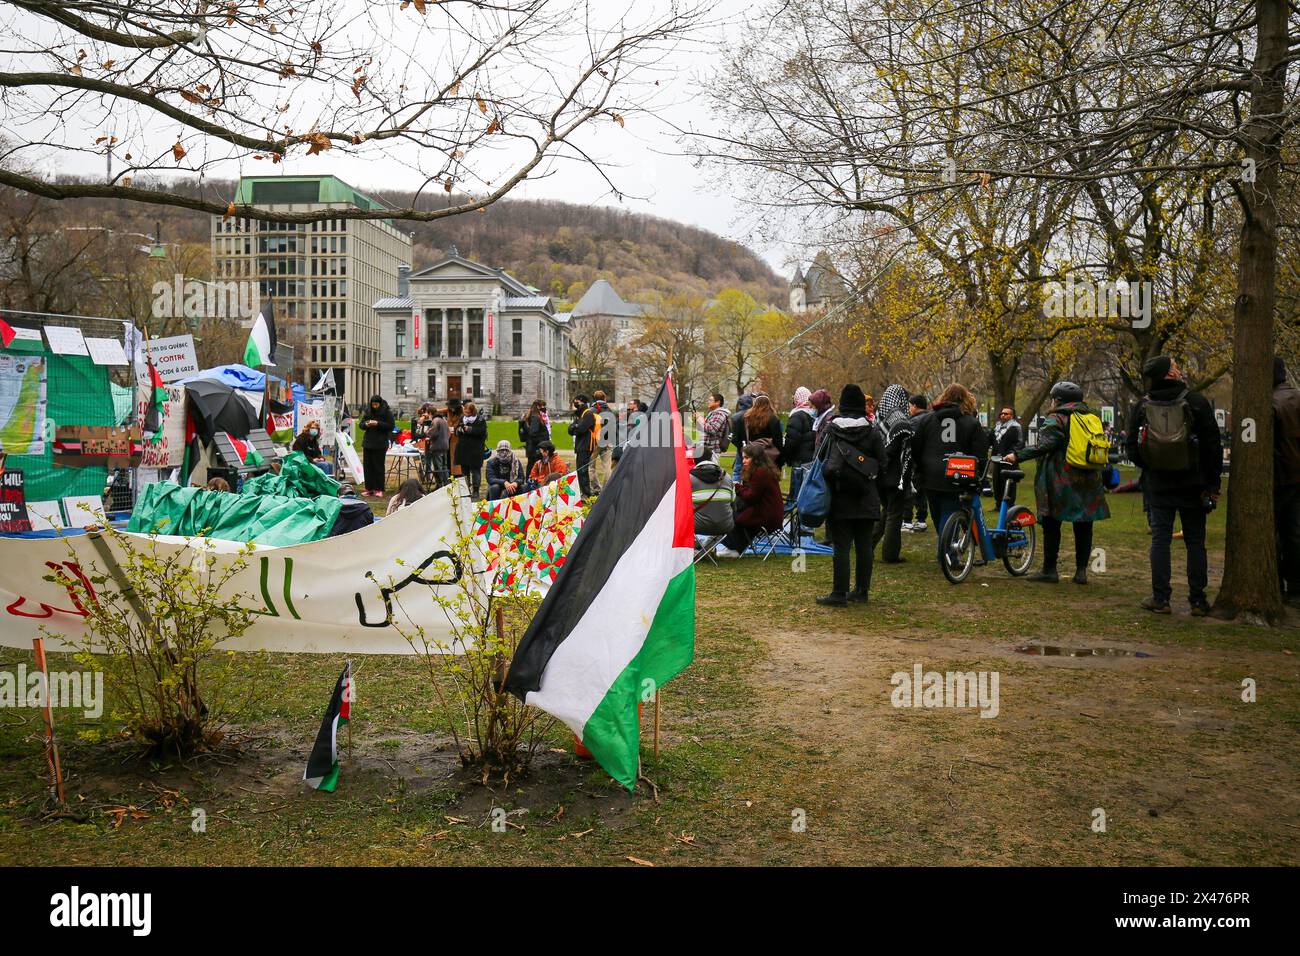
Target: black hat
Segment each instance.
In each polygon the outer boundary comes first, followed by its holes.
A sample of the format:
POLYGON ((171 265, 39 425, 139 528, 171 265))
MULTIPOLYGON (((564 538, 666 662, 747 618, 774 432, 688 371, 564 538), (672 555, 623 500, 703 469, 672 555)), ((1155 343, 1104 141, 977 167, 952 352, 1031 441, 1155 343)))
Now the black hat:
POLYGON ((1084 401, 1084 394, 1081 387, 1071 381, 1060 381, 1053 386, 1049 395, 1059 404, 1078 403, 1084 401))
POLYGON ((865 416, 866 410, 866 401, 864 392, 858 385, 850 383, 844 386, 840 394, 838 405, 842 415, 849 415, 855 413, 861 416, 865 416))
POLYGON ((1160 355, 1149 359, 1142 365, 1142 374, 1144 379, 1153 383, 1164 380, 1167 376, 1172 367, 1172 360, 1169 356, 1160 355))

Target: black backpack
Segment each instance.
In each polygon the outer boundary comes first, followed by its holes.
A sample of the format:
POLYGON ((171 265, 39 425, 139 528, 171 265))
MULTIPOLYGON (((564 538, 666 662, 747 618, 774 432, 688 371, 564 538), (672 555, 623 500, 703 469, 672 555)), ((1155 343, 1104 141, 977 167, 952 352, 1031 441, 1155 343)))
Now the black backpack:
POLYGON ((834 481, 836 489, 851 494, 863 494, 878 477, 881 463, 838 435, 832 433, 827 439, 830 443, 830 448, 826 456, 824 470, 827 475, 834 481))

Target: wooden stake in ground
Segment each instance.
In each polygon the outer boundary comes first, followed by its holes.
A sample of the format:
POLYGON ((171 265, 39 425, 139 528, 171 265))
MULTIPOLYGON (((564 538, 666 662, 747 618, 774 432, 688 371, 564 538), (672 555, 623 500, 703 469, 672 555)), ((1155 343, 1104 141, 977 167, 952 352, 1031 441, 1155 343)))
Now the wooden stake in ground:
POLYGON ((654 703, 653 753, 656 765, 659 759, 660 715, 660 689, 656 688, 654 703))
POLYGON ((43 705, 46 730, 45 753, 52 777, 53 788, 61 807, 65 802, 65 795, 60 763, 54 733, 49 679, 43 638, 37 637, 33 641, 36 664, 42 675, 44 700, 43 705))

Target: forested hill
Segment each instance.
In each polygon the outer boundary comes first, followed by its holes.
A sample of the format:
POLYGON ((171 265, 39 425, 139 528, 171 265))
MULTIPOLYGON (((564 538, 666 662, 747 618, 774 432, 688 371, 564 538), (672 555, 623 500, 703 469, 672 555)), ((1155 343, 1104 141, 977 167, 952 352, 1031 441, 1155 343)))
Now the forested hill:
MULTIPOLYGON (((626 300, 644 299, 647 292, 693 292, 708 298, 730 285, 747 289, 760 303, 785 304, 786 285, 763 260, 746 247, 704 230, 640 213, 547 200, 503 200, 481 213, 473 213, 439 222, 413 224, 416 267, 434 262, 439 252, 454 244, 462 256, 497 266, 561 300, 575 301, 596 278, 608 278, 626 300)), ((375 198, 396 202, 400 197, 378 193, 375 198)))
MULTIPOLYGON (((694 293, 709 299, 726 287, 742 287, 762 304, 785 305, 787 284, 757 254, 739 244, 698 228, 641 213, 548 200, 505 200, 483 210, 436 222, 398 224, 414 234, 413 268, 429 265, 454 244, 461 255, 501 269, 555 297, 558 304, 575 301, 596 278, 607 278, 625 299, 646 301, 649 293, 694 293)), ((183 209, 102 200, 81 200, 51 204, 53 215, 70 221, 151 235, 160 220, 166 241, 208 243, 209 218, 183 209)), ((381 201, 396 204, 409 202, 409 194, 367 189, 363 182, 355 187, 381 201)), ((208 197, 232 195, 234 183, 208 181, 202 192, 208 197)), ((429 197, 429 207, 457 201, 458 197, 429 197)))

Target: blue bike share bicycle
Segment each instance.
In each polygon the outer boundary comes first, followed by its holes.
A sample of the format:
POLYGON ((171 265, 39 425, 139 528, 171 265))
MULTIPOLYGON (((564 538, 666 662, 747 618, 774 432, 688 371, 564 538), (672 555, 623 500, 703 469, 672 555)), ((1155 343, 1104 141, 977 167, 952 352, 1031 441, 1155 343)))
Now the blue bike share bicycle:
POLYGON ((1004 482, 1002 496, 998 503, 997 523, 993 528, 986 527, 980 493, 995 464, 1002 464, 1002 459, 991 456, 982 470, 975 455, 949 455, 944 458, 946 476, 960 488, 958 509, 948 517, 940 533, 940 566, 949 583, 958 584, 967 578, 974 566, 986 564, 999 556, 1009 574, 1022 577, 1031 568, 1036 548, 1035 513, 1025 505, 1011 505, 1015 484, 1025 477, 1022 469, 1004 466, 997 476, 1004 482))

